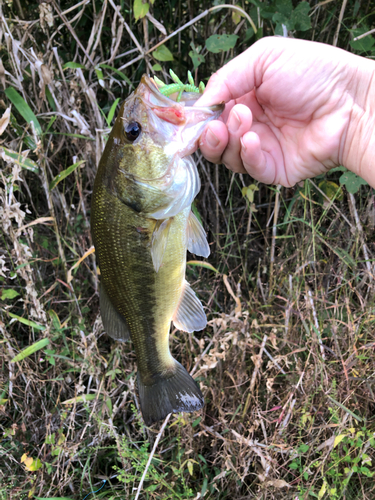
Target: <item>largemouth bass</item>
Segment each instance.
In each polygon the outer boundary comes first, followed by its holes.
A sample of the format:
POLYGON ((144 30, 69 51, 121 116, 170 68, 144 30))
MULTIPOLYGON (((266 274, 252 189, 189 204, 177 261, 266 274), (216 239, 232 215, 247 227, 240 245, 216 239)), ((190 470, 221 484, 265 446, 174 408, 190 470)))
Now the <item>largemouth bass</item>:
MULTIPOLYGON (((182 365, 173 358, 169 349, 169 335, 171 320, 178 329, 188 332, 202 330, 206 325, 206 318, 202 305, 185 279, 186 250, 204 257, 210 255, 205 230, 191 211, 191 204, 200 189, 200 181, 196 167, 190 155, 196 148, 197 141, 207 122, 218 117, 225 106, 195 107, 183 99, 178 103, 160 93, 154 81, 144 75, 139 86, 124 102, 112 130, 100 162, 94 185, 91 210, 91 229, 100 271, 100 309, 105 331, 114 339, 127 340, 130 335, 135 347, 138 368, 137 375, 138 392, 142 414, 147 426, 173 412, 199 410, 205 402, 198 386, 182 365)), ((198 99, 199 93, 188 98, 198 99)))

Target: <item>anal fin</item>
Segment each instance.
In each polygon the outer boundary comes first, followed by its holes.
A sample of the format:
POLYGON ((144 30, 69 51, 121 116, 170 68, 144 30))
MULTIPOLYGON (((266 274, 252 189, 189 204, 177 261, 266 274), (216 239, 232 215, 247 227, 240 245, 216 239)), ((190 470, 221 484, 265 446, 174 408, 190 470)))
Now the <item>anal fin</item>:
POLYGON ((169 218, 164 220, 158 220, 156 224, 152 235, 151 242, 151 254, 154 267, 155 271, 158 272, 163 261, 165 251, 167 244, 170 227, 172 219, 173 218, 169 218))
POLYGON ((207 240, 206 232, 197 218, 191 211, 188 219, 187 232, 187 247, 190 252, 196 255, 204 257, 208 257, 210 253, 210 249, 207 240))
POLYGON ((126 320, 115 308, 111 302, 103 285, 104 284, 100 284, 100 288, 99 292, 100 298, 100 310, 104 329, 109 336, 116 340, 123 341, 129 340, 130 336, 130 332, 126 320))
POLYGON ((204 329, 207 323, 207 319, 202 305, 187 281, 185 281, 184 286, 179 303, 173 316, 173 323, 177 329, 190 333, 204 329))

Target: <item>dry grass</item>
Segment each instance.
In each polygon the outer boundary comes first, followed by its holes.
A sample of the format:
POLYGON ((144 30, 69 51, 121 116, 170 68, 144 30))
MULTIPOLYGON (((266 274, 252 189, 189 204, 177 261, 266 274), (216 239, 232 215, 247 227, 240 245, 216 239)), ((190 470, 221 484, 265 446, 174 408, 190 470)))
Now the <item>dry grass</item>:
MULTIPOLYGON (((252 212, 240 189, 251 181, 198 159, 203 185, 196 204, 209 231, 212 251, 209 261, 219 272, 189 265, 188 278, 207 307, 209 327, 191 336, 177 331, 172 336, 172 352, 198 379, 207 403, 200 413, 171 416, 152 460, 139 499, 219 499, 374 498, 375 399, 374 376, 375 319, 374 294, 374 195, 366 185, 354 197, 343 191, 332 202, 313 180, 290 190, 258 185, 252 212)), ((98 309, 98 278, 89 229, 90 196, 95 172, 109 129, 106 119, 114 99, 125 98, 144 72, 157 61, 144 53, 164 38, 148 17, 135 24, 126 2, 115 10, 115 1, 53 2, 33 6, 16 0, 1 11, 1 52, 0 77, 3 89, 13 86, 39 119, 42 135, 13 106, 9 124, 1 139, 1 223, 0 274, 2 293, 0 320, 0 499, 65 497, 78 500, 99 489, 88 498, 134 498, 160 425, 146 430, 140 418, 134 388, 136 366, 131 344, 117 344, 104 334, 98 309), (10 362, 16 354, 45 337, 50 344, 18 362, 10 362), (49 184, 59 173, 80 160, 86 161, 51 189, 49 184), (103 87, 94 68, 103 63, 121 70, 128 79, 105 67, 103 87), (22 168, 26 157, 35 165, 35 172, 22 168), (9 149, 24 156, 18 162, 9 156, 9 149), (85 67, 62 68, 73 61, 85 67), (10 298, 5 290, 14 290, 19 294, 10 298)), ((191 65, 186 40, 199 43, 213 33, 224 31, 245 37, 246 23, 236 24, 225 10, 190 25, 171 39, 169 47, 179 59, 171 64, 182 76, 191 65)), ((341 6, 327 3, 313 10, 310 38, 330 42, 336 35, 341 6)), ((166 13, 157 0, 151 13, 172 32, 198 15, 192 2, 180 2, 166 13)), ((205 52, 206 62, 199 70, 200 80, 237 52, 216 55, 205 52)), ((366 7, 354 14, 355 2, 346 4, 345 25, 366 13, 366 7)), ((337 44, 348 49, 349 34, 343 24, 337 44)), ((271 23, 261 19, 264 34, 271 34, 271 23)), ((4 92, 0 103, 4 111, 11 103, 4 92)))

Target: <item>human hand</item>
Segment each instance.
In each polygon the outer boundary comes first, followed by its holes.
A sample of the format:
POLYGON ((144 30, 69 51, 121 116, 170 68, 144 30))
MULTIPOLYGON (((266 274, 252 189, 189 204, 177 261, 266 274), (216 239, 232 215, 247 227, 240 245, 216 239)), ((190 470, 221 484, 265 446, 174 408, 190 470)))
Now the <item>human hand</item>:
POLYGON ((331 46, 314 42, 277 37, 267 37, 262 39, 222 68, 210 78, 204 94, 197 104, 203 106, 225 101, 226 107, 220 121, 214 121, 209 124, 202 135, 199 146, 204 156, 214 163, 223 163, 234 172, 247 173, 261 182, 291 186, 300 181, 318 175, 339 164, 345 164, 355 132, 351 124, 353 109, 361 106, 362 93, 366 94, 366 86, 370 77, 360 79, 363 62, 367 60, 331 46))

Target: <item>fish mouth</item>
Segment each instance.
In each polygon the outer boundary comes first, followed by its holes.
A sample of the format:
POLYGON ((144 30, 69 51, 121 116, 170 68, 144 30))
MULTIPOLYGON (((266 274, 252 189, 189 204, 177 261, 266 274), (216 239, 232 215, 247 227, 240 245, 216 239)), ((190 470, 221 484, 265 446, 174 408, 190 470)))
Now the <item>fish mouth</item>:
POLYGON ((225 106, 224 102, 208 106, 195 106, 195 104, 203 95, 199 93, 189 93, 189 100, 177 102, 170 98, 161 94, 158 87, 153 79, 144 74, 142 77, 141 82, 147 87, 151 94, 149 97, 149 103, 155 105, 155 109, 160 108, 171 108, 181 113, 185 114, 191 111, 197 112, 203 114, 208 114, 207 118, 210 118, 212 113, 218 116, 223 112, 225 106))

